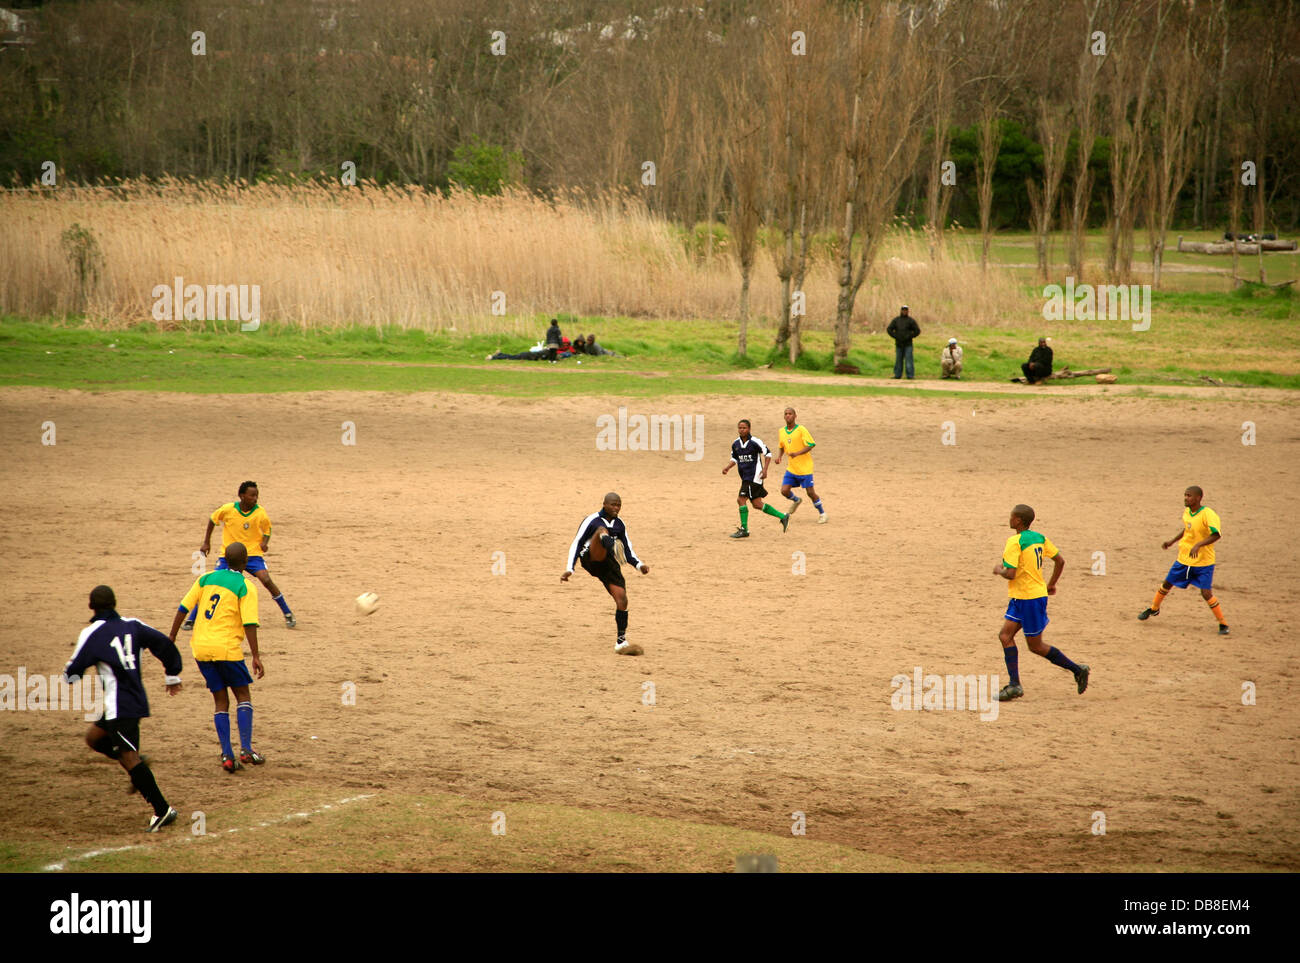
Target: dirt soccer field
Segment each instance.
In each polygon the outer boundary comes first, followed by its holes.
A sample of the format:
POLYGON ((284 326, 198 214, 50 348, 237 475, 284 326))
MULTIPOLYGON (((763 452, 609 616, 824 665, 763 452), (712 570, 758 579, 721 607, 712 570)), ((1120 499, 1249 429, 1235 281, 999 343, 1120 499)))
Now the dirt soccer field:
MULTIPOLYGON (((143 746, 172 805, 222 828, 224 811, 278 794, 323 801, 425 792, 553 804, 758 830, 789 841, 795 812, 805 814, 807 837, 927 865, 965 861, 1004 870, 1300 870, 1300 797, 1294 581, 1300 562, 1292 521, 1300 455, 1296 408, 1266 400, 1149 400, 1120 397, 803 399, 798 417, 816 436, 816 481, 831 518, 823 527, 805 503, 784 535, 775 519, 751 513, 752 538, 734 541, 736 474, 721 475, 740 416, 774 447, 783 405, 731 397, 630 400, 628 414, 702 415, 704 452, 596 450, 597 419, 619 408, 611 398, 515 401, 459 395, 320 394, 210 397, 9 389, 0 392, 6 604, 0 612, 0 673, 57 674, 87 619, 86 592, 101 581, 116 588, 121 613, 169 629, 209 512, 252 478, 276 528, 267 562, 300 621, 292 632, 260 586, 265 679, 255 685, 256 742, 269 764, 231 777, 220 772, 210 702, 182 635, 186 688, 173 700, 163 695, 161 665, 145 656, 154 716, 143 725, 143 746), (1006 675, 997 639, 1007 588, 994 574, 1015 502, 1028 502, 1067 562, 1045 639, 1093 670, 1090 690, 1077 696, 1071 675, 1020 649, 1025 698, 999 710, 896 711, 891 679, 920 673, 1006 675), (558 581, 577 525, 609 489, 620 491, 631 540, 652 571, 628 574, 632 639, 647 649, 640 659, 614 656, 612 602, 581 568, 568 585, 558 581), (1159 545, 1178 530, 1185 485, 1200 484, 1225 525, 1214 585, 1233 633, 1223 639, 1196 591, 1172 593, 1158 620, 1136 620, 1175 556, 1159 545), (365 589, 380 593, 380 611, 358 617, 352 599, 365 589), (56 445, 41 445, 43 422, 55 422, 56 445), (1243 445, 1243 421, 1255 424, 1256 444, 1243 445)), ((81 744, 81 712, 0 712, 0 841, 68 853, 167 840, 143 835, 148 807, 124 793, 126 777, 81 744)), ((289 871, 306 861, 274 825, 262 840, 289 871)))

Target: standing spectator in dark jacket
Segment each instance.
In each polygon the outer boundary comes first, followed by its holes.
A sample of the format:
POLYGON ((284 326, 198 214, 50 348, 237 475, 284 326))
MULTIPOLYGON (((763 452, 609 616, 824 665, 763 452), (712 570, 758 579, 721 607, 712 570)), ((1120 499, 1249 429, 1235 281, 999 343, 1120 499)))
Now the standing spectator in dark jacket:
POLYGON ((908 305, 903 305, 900 310, 900 314, 890 322, 887 328, 887 334, 895 340, 895 360, 893 378, 898 380, 902 375, 906 366, 906 376, 909 380, 914 378, 913 339, 919 336, 921 332, 918 323, 910 316, 908 305))
POLYGON ((1036 348, 1032 351, 1028 361, 1021 366, 1025 382, 1031 384, 1039 383, 1051 375, 1053 366, 1053 351, 1048 345, 1048 338, 1040 337, 1036 348))
POLYGON ((558 349, 562 343, 562 333, 558 323, 558 319, 552 317, 550 325, 546 332, 545 341, 547 345, 556 347, 558 349))

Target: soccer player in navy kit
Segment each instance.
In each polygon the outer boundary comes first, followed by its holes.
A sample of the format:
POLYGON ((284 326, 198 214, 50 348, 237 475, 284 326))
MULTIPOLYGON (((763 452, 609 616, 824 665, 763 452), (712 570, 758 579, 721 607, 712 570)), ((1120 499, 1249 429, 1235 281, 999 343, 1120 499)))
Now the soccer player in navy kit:
POLYGON ((139 720, 150 715, 147 697, 141 678, 138 656, 145 647, 164 663, 166 688, 169 695, 176 695, 181 689, 182 658, 174 643, 163 633, 138 620, 121 618, 115 610, 116 602, 112 588, 101 585, 90 591, 89 606, 94 612, 90 625, 81 632, 76 648, 64 671, 64 677, 69 682, 93 668, 98 672, 104 689, 104 711, 102 717, 90 726, 84 739, 91 749, 119 762, 129 775, 132 785, 152 806, 155 814, 146 830, 154 833, 175 821, 179 813, 168 804, 158 787, 149 765, 139 754, 139 720))
POLYGON ((589 574, 599 579, 616 603, 615 617, 617 632, 615 653, 632 656, 643 654, 642 646, 627 642, 628 606, 625 581, 621 569, 623 563, 629 562, 638 568, 642 574, 648 574, 650 567, 637 557, 629 541, 624 523, 619 517, 621 498, 616 492, 606 493, 601 511, 588 515, 581 524, 569 550, 566 569, 559 579, 565 583, 573 573, 575 564, 580 564, 589 574))
POLYGON ((750 534, 747 526, 749 509, 745 502, 749 501, 758 510, 778 518, 784 532, 788 526, 790 516, 762 502, 768 493, 763 485, 772 456, 770 451, 761 440, 751 435, 751 425, 749 419, 741 419, 738 424, 738 438, 731 444, 731 458, 722 470, 724 475, 728 473, 733 464, 737 466, 741 479, 740 491, 737 499, 741 523, 740 528, 729 537, 736 538, 747 538, 750 534))

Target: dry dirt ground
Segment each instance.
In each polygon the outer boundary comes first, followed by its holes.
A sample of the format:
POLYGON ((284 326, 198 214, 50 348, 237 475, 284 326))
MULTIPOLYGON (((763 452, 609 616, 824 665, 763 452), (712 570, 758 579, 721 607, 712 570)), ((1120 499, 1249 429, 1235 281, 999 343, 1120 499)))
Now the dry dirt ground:
MULTIPOLYGON (((275 790, 442 792, 572 804, 789 834, 793 811, 805 812, 808 836, 920 862, 972 860, 1011 870, 1300 869, 1294 573, 1300 568, 1292 513, 1300 456, 1296 407, 1263 400, 1172 402, 1113 397, 983 400, 913 397, 802 400, 800 418, 816 436, 816 480, 831 520, 821 527, 806 504, 783 535, 775 519, 752 513, 750 540, 734 541, 736 475, 721 476, 737 417, 752 417, 756 435, 775 445, 781 404, 732 396, 628 401, 630 413, 702 414, 705 454, 596 450, 596 417, 616 411, 618 399, 502 400, 469 396, 333 393, 263 396, 196 396, 0 390, 1 480, 10 505, 0 541, 8 601, 0 611, 0 673, 60 671, 87 616, 87 590, 102 581, 116 588, 122 613, 168 629, 210 511, 253 478, 276 528, 268 563, 300 619, 290 632, 261 588, 266 678, 254 687, 258 743, 269 765, 231 779, 220 772, 210 704, 182 636, 188 684, 178 699, 161 694, 161 668, 147 657, 154 717, 145 723, 144 746, 178 807, 211 811, 275 790), (890 705, 895 675, 1005 673, 997 639, 1006 585, 994 576, 1011 506, 1027 501, 1068 562, 1045 638, 1094 668, 1091 689, 1079 697, 1069 674, 1020 649, 1025 696, 986 721, 977 710, 897 711, 890 705), (586 573, 558 581, 576 525, 609 488, 620 491, 631 536, 652 572, 629 573, 631 637, 646 647, 644 658, 614 656, 612 603, 586 573), (1158 545, 1179 530, 1183 487, 1200 483, 1225 524, 1216 586, 1233 633, 1223 639, 1195 591, 1173 593, 1158 620, 1136 621, 1174 557, 1158 545), (374 617, 356 616, 352 599, 366 589, 383 598, 374 617), (56 423, 56 445, 40 444, 43 422, 56 423), (356 706, 341 704, 345 682, 356 683, 356 706), (1242 445, 1244 421, 1255 423, 1257 444, 1242 445), (356 445, 341 444, 347 421, 355 423, 356 445)), ((140 842, 146 807, 122 792, 127 780, 84 748, 79 713, 0 712, 0 838, 82 848, 140 842)))

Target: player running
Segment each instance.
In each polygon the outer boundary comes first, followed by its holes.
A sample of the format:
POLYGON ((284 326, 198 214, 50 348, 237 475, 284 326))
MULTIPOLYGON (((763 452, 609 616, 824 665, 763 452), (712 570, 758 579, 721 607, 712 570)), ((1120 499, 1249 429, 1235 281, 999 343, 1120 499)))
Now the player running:
POLYGON ((602 510, 587 516, 581 524, 569 550, 566 570, 560 577, 561 582, 567 582, 579 562, 586 571, 601 582, 616 603, 615 617, 617 634, 614 650, 616 654, 633 656, 643 654, 643 647, 627 641, 628 605, 625 582, 620 566, 629 562, 639 569, 642 574, 648 574, 650 567, 637 557, 627 536, 625 523, 619 517, 621 498, 615 491, 605 494, 602 510))
POLYGON ((783 454, 790 455, 789 469, 785 472, 782 485, 782 494, 793 502, 788 513, 793 514, 802 502, 802 498, 792 494, 792 488, 803 487, 819 513, 818 524, 826 524, 827 517, 821 501, 813 486, 813 461, 811 452, 815 444, 807 427, 796 423, 796 412, 791 406, 784 410, 785 426, 779 431, 779 453, 774 461, 779 465, 783 454))
POLYGON ((762 483, 766 477, 772 456, 770 451, 761 440, 751 435, 751 425, 749 419, 741 419, 738 424, 738 438, 731 444, 731 457, 722 471, 725 476, 733 465, 737 465, 741 481, 740 491, 737 499, 741 525, 730 538, 747 538, 750 534, 747 527, 749 509, 745 502, 751 502, 753 507, 780 520, 784 532, 788 526, 790 516, 763 502, 768 493, 762 483))
POLYGON ((1008 580, 1009 602, 999 636, 1010 681, 999 693, 999 701, 1009 701, 1023 696, 1018 669, 1018 652, 1014 638, 1022 628, 1030 651, 1073 673, 1079 695, 1088 687, 1090 666, 1073 663, 1059 649, 1043 644, 1042 634, 1050 620, 1047 615, 1047 595, 1055 595, 1056 585, 1064 566, 1063 556, 1046 536, 1030 529, 1035 517, 1034 509, 1019 503, 1011 512, 1008 526, 1016 533, 1007 539, 1001 561, 992 573, 1008 580), (1042 572, 1044 557, 1052 558, 1054 566, 1050 580, 1045 585, 1042 572))
POLYGON ((260 765, 266 760, 252 746, 253 712, 249 688, 253 680, 244 661, 242 642, 247 636, 256 678, 262 679, 264 671, 259 655, 257 636, 258 618, 257 593, 243 575, 249 557, 242 542, 234 541, 226 548, 222 567, 197 579, 186 594, 174 618, 170 635, 173 642, 186 612, 202 610, 202 616, 195 628, 191 640, 192 653, 214 698, 214 723, 222 750, 221 767, 231 775, 246 764, 260 765), (239 757, 235 757, 231 743, 228 690, 233 691, 237 700, 237 722, 241 745, 239 757))
POLYGON ((151 715, 138 658, 147 647, 164 665, 166 691, 175 696, 181 689, 182 658, 173 641, 156 629, 136 619, 122 619, 115 610, 116 602, 114 591, 109 586, 100 585, 91 590, 88 604, 94 613, 90 625, 81 632, 75 650, 64 671, 64 679, 71 683, 93 667, 98 673, 104 689, 104 710, 102 716, 87 731, 85 741, 91 749, 119 762, 129 775, 133 792, 139 792, 155 811, 146 830, 151 833, 175 822, 179 812, 170 806, 160 790, 146 758, 140 755, 140 720, 151 715))
MULTIPOLYGON (((254 481, 245 481, 238 487, 239 501, 224 504, 214 511, 209 519, 204 539, 199 551, 206 556, 209 552, 212 533, 217 523, 222 525, 222 552, 233 542, 240 542, 245 546, 248 556, 247 571, 255 575, 266 587, 284 615, 288 629, 296 628, 296 620, 282 594, 269 575, 263 555, 267 551, 271 532, 271 524, 265 511, 258 503, 258 487, 254 481)), ((182 627, 187 630, 193 629, 194 621, 192 616, 182 627)), ((226 564, 224 558, 218 561, 216 569, 223 570, 226 564)))
POLYGON ((1202 505, 1203 491, 1199 486, 1188 486, 1184 493, 1183 533, 1161 544, 1162 549, 1167 549, 1176 542, 1180 544, 1177 559, 1156 593, 1152 605, 1137 616, 1142 621, 1160 613, 1160 608, 1172 587, 1185 588, 1189 585, 1196 586, 1219 623, 1219 635, 1230 634, 1220 604, 1212 590, 1215 555, 1214 543, 1221 539, 1221 523, 1216 511, 1202 505))

